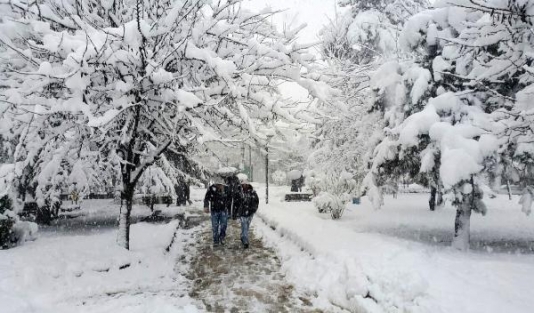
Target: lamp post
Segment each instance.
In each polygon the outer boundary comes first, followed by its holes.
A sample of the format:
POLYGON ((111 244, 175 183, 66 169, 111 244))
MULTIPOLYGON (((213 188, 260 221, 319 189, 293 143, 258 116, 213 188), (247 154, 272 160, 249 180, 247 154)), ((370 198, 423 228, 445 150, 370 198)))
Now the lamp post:
POLYGON ((268 204, 269 198, 269 143, 273 135, 267 135, 266 153, 265 168, 266 189, 266 204, 268 204))
POLYGON ((253 178, 253 173, 252 162, 252 158, 251 145, 249 145, 249 168, 250 180, 251 182, 254 181, 253 178))

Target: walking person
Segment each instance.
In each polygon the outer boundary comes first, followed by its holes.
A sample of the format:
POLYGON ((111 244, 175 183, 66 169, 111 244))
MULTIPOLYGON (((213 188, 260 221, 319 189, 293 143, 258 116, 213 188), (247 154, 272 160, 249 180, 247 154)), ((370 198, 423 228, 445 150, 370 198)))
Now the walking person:
POLYGON ((215 183, 208 188, 204 200, 204 212, 207 213, 211 212, 211 219, 214 245, 224 244, 225 242, 226 233, 228 217, 227 213, 229 208, 230 202, 229 191, 227 186, 221 183, 215 183))
POLYGON ((178 184, 174 186, 175 191, 177 200, 177 206, 186 206, 188 203, 191 204, 190 197, 190 189, 187 181, 183 178, 182 178, 178 180, 178 184))
POLYGON ((243 197, 239 207, 239 211, 238 213, 241 223, 241 242, 246 250, 249 246, 249 230, 252 219, 258 208, 259 204, 259 199, 257 193, 249 183, 246 182, 242 183, 243 197))
POLYGON ((230 205, 229 203, 228 217, 234 220, 236 220, 238 216, 238 210, 241 204, 242 198, 242 187, 239 179, 236 175, 232 175, 225 178, 225 182, 228 187, 229 195, 229 199, 230 205))
POLYGON ((78 204, 79 196, 79 192, 77 186, 77 182, 73 182, 72 186, 70 188, 70 192, 71 204, 76 205, 78 204))

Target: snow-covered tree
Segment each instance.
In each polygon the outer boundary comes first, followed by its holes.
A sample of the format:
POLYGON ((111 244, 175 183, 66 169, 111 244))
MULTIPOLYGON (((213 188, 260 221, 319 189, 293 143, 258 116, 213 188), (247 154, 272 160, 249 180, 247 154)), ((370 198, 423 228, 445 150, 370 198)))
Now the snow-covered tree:
POLYGON ((322 52, 327 65, 324 75, 331 85, 336 87, 340 92, 333 105, 329 104, 322 107, 326 117, 318 128, 313 143, 314 152, 310 155, 308 165, 324 178, 331 176, 338 177, 345 171, 351 172, 357 182, 361 183, 368 170, 368 165, 372 151, 382 137, 382 129, 392 117, 387 116, 385 111, 396 102, 404 101, 404 90, 398 90, 398 85, 404 83, 401 75, 396 68, 392 74, 391 58, 397 58, 402 54, 399 48, 400 31, 407 17, 423 9, 428 5, 427 1, 340 1, 341 5, 351 8, 345 15, 338 17, 322 30, 323 46, 322 52))
POLYGON ((341 59, 348 59, 355 64, 362 65, 371 63, 378 57, 397 55, 400 49, 398 44, 399 36, 403 23, 411 16, 419 12, 430 5, 427 0, 362 0, 340 0, 339 5, 350 8, 345 15, 336 17, 329 27, 325 28, 322 32, 323 42, 323 53, 341 59))
MULTIPOLYGON (((449 77, 443 77, 439 72, 445 69, 443 59, 439 54, 443 48, 437 45, 436 39, 429 36, 422 37, 420 45, 416 48, 410 46, 409 41, 411 35, 418 34, 421 27, 426 28, 417 24, 417 15, 412 19, 408 20, 401 35, 401 44, 412 57, 407 59, 390 61, 382 65, 378 70, 374 72, 371 81, 372 98, 371 96, 372 110, 382 112, 383 120, 383 132, 377 136, 384 139, 385 135, 396 139, 396 130, 410 115, 422 111, 431 97, 437 96, 437 91, 450 83, 449 77)), ((427 136, 419 136, 416 144, 405 146, 401 145, 399 140, 384 140, 375 148, 373 159, 382 159, 372 167, 370 175, 374 175, 375 177, 368 176, 366 184, 392 185, 395 189, 400 179, 408 179, 429 187, 431 191, 429 203, 430 210, 434 210, 437 203, 441 203, 441 186, 438 171, 434 169, 427 172, 420 172, 422 151, 433 151, 432 143, 427 136), (375 165, 380 164, 380 169, 375 165)), ((380 196, 376 195, 376 205, 380 205, 380 196)), ((435 154, 433 162, 439 162, 439 156, 435 154)), ((369 192, 378 191, 370 187, 369 192)), ((432 36, 437 35, 429 31, 432 36)))
MULTIPOLYGON (((419 67, 429 72, 421 85, 434 85, 433 89, 407 86, 412 96, 425 91, 426 95, 416 110, 405 112, 407 99, 401 106, 393 107, 390 112, 401 112, 406 116, 386 129, 386 136, 375 150, 372 171, 368 178, 369 190, 379 191, 376 186, 381 184, 384 174, 403 168, 405 161, 415 160, 410 169, 418 168, 419 173, 439 173, 434 177, 443 188, 444 196, 457 209, 453 247, 464 250, 469 247, 469 219, 472 211, 485 214, 486 210, 483 199, 488 176, 500 176, 507 167, 530 166, 532 158, 533 126, 533 114, 531 102, 526 100, 533 78, 529 66, 531 62, 532 36, 530 30, 530 1, 436 1, 434 9, 415 15, 408 21, 404 30, 405 43, 408 48, 418 53, 424 52, 433 57, 419 60, 419 67)), ((380 192, 370 192, 376 204, 380 204, 380 192)), ((528 195, 523 200, 523 204, 528 203, 528 195)))
POLYGON ((120 164, 121 193, 127 208, 121 212, 119 231, 121 245, 129 249, 130 216, 135 188, 146 169, 156 164, 167 151, 178 154, 188 145, 221 138, 223 128, 237 128, 259 141, 266 138, 256 131, 254 120, 265 122, 279 118, 291 119, 277 95, 280 81, 293 81, 308 89, 313 96, 324 96, 325 87, 315 88, 316 81, 300 76, 313 60, 306 47, 294 43, 295 31, 278 32, 268 21, 271 11, 252 13, 241 8, 239 0, 213 2, 192 0, 158 1, 127 0, 94 2, 89 0, 28 2, 15 0, 1 6, 7 13, 0 22, 1 58, 6 70, 2 72, 2 79, 9 88, 1 89, 1 123, 11 130, 2 134, 18 142, 15 154, 18 175, 24 178, 23 170, 33 171, 33 177, 45 175, 43 179, 33 179, 29 185, 37 183, 39 190, 55 190, 54 181, 67 166, 58 168, 66 155, 96 147, 100 159, 120 164), (48 169, 45 160, 56 163, 56 167, 48 169), (52 187, 41 187, 42 182, 52 187))

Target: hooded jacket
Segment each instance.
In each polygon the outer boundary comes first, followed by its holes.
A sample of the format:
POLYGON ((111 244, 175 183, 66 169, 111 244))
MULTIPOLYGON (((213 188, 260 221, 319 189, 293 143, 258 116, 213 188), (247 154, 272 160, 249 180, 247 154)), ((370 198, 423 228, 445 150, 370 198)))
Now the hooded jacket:
POLYGON ((211 212, 215 212, 228 211, 230 207, 231 200, 228 187, 222 184, 212 184, 208 189, 205 196, 204 201, 204 208, 210 208, 211 212))
POLYGON ((252 215, 257 211, 259 204, 259 200, 258 196, 256 192, 250 184, 243 184, 243 195, 242 200, 240 204, 238 212, 238 216, 248 217, 252 215))

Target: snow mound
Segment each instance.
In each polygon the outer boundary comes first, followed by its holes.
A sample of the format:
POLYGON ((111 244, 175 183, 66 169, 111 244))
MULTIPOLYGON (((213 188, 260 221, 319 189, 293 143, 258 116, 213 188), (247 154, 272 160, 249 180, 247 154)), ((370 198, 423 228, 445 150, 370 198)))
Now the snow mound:
POLYGON ((302 176, 302 172, 297 170, 293 170, 289 172, 287 176, 290 180, 294 180, 298 179, 302 176))
POLYGON ((235 175, 239 173, 239 170, 234 167, 224 167, 217 170, 217 174, 221 176, 226 177, 235 175))

